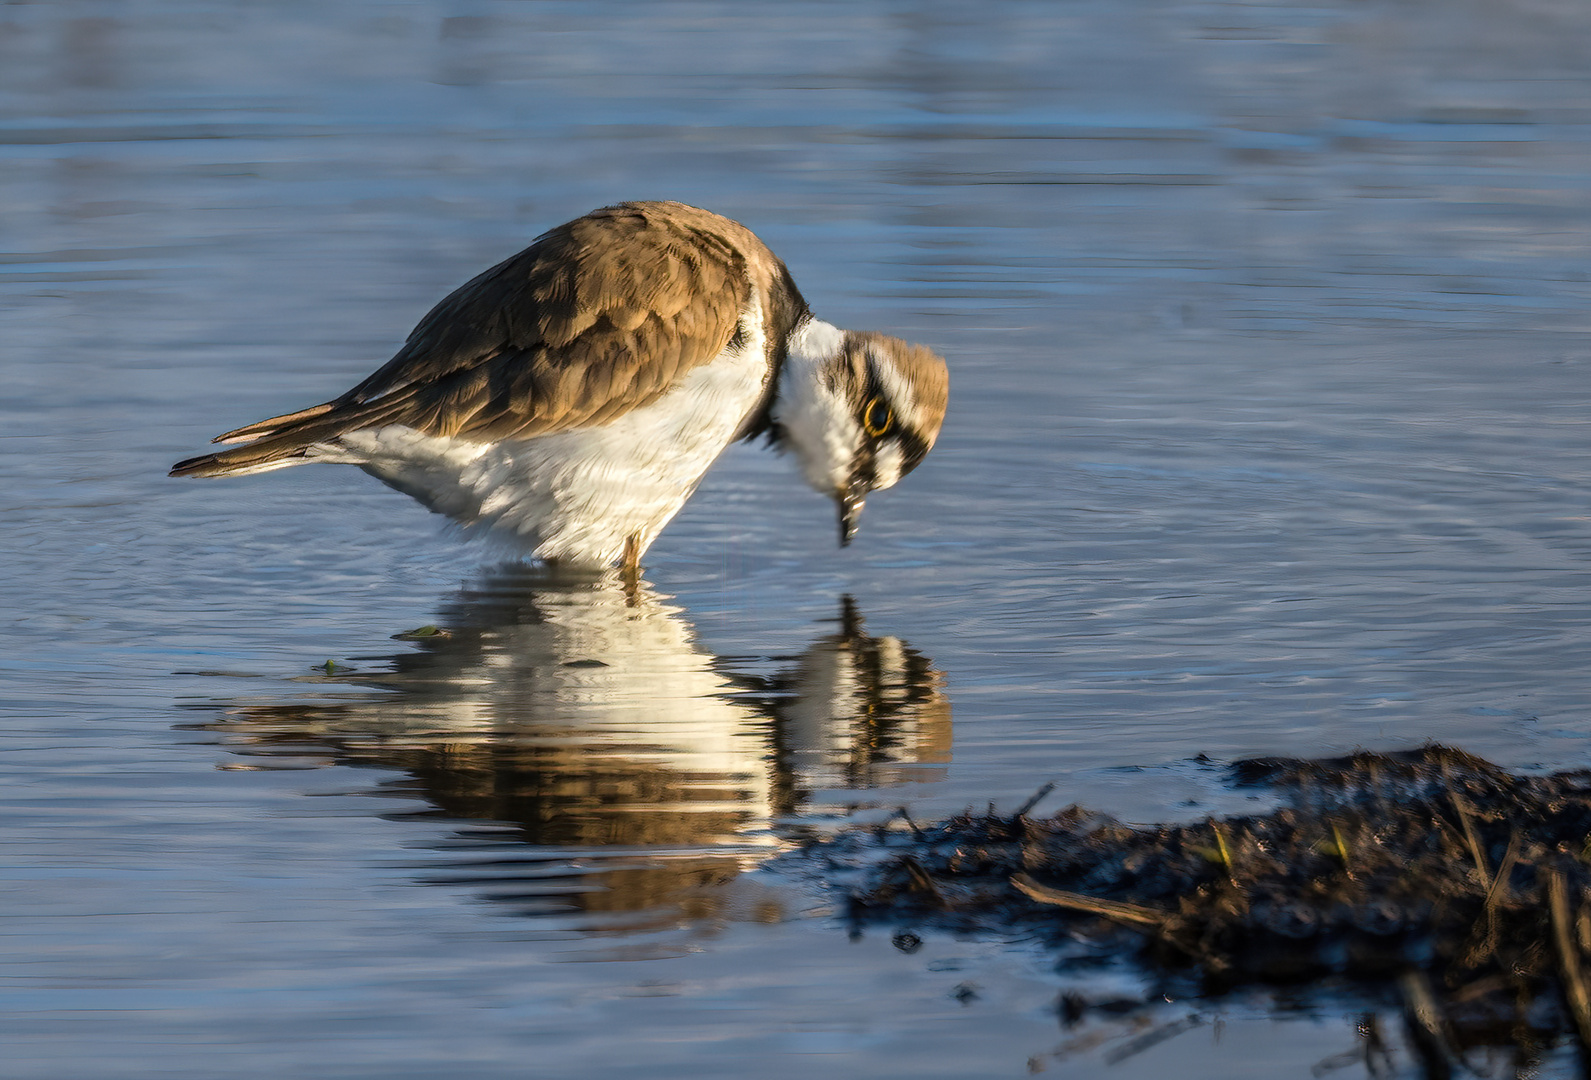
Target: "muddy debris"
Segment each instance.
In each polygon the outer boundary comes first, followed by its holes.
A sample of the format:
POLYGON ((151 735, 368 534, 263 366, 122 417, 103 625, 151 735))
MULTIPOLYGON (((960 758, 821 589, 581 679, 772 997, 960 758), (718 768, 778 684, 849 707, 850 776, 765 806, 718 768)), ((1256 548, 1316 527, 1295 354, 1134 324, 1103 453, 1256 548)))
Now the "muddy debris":
POLYGON ((847 843, 873 846, 847 897, 852 922, 1033 937, 1094 955, 1129 956, 1153 970, 1192 976, 1201 994, 1216 994, 1247 984, 1370 981, 1401 1006, 1410 1035, 1432 1075, 1463 1046, 1539 1043, 1569 1032, 1591 1046, 1591 771, 1520 776, 1453 747, 1429 746, 1417 750, 1325 760, 1259 759, 1232 764, 1228 782, 1273 793, 1281 805, 1268 814, 1139 827, 1073 805, 1049 817, 1029 816, 1033 800, 1012 815, 966 813, 937 824, 888 827, 812 845, 805 856, 844 864, 847 843))

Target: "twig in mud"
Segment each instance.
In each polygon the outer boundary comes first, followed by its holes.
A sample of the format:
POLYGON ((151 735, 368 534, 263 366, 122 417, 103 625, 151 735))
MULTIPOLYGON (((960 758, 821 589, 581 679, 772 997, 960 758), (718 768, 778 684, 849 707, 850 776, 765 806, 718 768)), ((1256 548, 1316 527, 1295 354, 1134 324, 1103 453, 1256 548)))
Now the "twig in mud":
POLYGON ((1581 1045, 1582 1060, 1591 1053, 1591 994, 1588 990, 1578 951, 1571 932, 1567 883, 1561 870, 1554 868, 1548 872, 1548 900, 1556 955, 1564 993, 1581 1045))
POLYGON ((1054 782, 1046 782, 1016 810, 1012 816, 1014 820, 1025 816, 1036 805, 1052 791, 1055 786, 1054 782))
POLYGON ((1130 1029, 1129 1034, 1141 1033, 1153 1026, 1147 1017, 1140 1015, 1129 1018, 1115 1027, 1103 1027, 1071 1038, 1053 1047, 1046 1055, 1053 1060, 1060 1061, 1077 1054, 1090 1052, 1123 1034, 1117 1027, 1126 1027, 1130 1029))
POLYGON ((1396 1070, 1392 1054, 1381 1031, 1381 1025, 1375 1014, 1371 1013, 1361 1018, 1358 1027, 1361 1035, 1365 1040, 1365 1063, 1367 1071, 1373 1080, 1381 1080, 1394 1075, 1396 1070))
POLYGON ((1226 833, 1226 827, 1224 823, 1212 820, 1210 824, 1216 840, 1218 854, 1225 870, 1229 882, 1235 887, 1239 887, 1235 873, 1234 864, 1226 833))
POLYGON ((1349 1050, 1330 1055, 1311 1066, 1311 1076, 1318 1078, 1340 1069, 1363 1063, 1365 1059, 1365 1050, 1363 1046, 1357 1046, 1349 1050))
POLYGON ((937 886, 918 861, 910 856, 904 856, 901 861, 908 874, 914 889, 927 893, 938 903, 942 905, 944 901, 943 896, 937 886))
POLYGON ((1445 1020, 1429 980, 1425 973, 1416 968, 1405 973, 1397 980, 1405 1002, 1404 1016, 1411 1043, 1420 1056, 1429 1080, 1445 1080, 1452 1076, 1453 1064, 1457 1057, 1447 1036, 1445 1020))
POLYGON ((1509 843, 1496 874, 1487 891, 1485 898, 1485 908, 1489 918, 1494 918, 1496 907, 1507 900, 1509 895, 1508 879, 1519 854, 1520 836, 1517 828, 1511 834, 1509 843))
POLYGON ((905 823, 918 841, 922 841, 926 839, 926 835, 920 827, 913 820, 908 810, 904 805, 897 809, 897 814, 905 823))
POLYGON ((1353 875, 1350 866, 1349 848, 1338 823, 1334 820, 1331 824, 1332 836, 1336 851, 1342 863, 1344 872, 1352 879, 1353 875))
POLYGON ((1136 926, 1164 927, 1170 916, 1166 913, 1148 907, 1098 898, 1051 888, 1040 884, 1025 873, 1019 873, 1011 877, 1011 884, 1030 898, 1038 902, 1098 915, 1136 926))
POLYGON ((1143 1034, 1134 1037, 1123 1044, 1105 1053, 1103 1059, 1106 1065, 1116 1065, 1165 1041, 1204 1024, 1203 1018, 1195 1013, 1155 1028, 1143 1034))
POLYGON ((1441 764, 1442 773, 1448 784, 1448 795, 1459 817, 1462 829, 1480 880, 1484 882, 1491 878, 1486 859, 1475 828, 1467 802, 1454 786, 1452 774, 1449 764, 1444 760, 1441 764))
POLYGON ((1499 936, 1497 916, 1499 905, 1507 901, 1509 894, 1508 878, 1519 855, 1519 834, 1516 829, 1510 837, 1510 841, 1495 876, 1485 891, 1483 907, 1486 929, 1484 936, 1465 953, 1465 962, 1472 967, 1477 966, 1496 950, 1499 936))

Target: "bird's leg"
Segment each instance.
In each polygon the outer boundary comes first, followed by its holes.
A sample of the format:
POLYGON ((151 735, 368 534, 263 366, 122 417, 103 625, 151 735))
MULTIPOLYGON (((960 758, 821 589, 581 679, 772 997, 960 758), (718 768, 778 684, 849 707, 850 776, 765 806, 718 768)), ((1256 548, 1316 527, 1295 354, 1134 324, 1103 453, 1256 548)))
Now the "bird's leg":
POLYGON ((640 555, 640 541, 639 534, 632 533, 626 538, 620 571, 621 578, 631 607, 636 604, 639 591, 640 573, 639 561, 640 555))

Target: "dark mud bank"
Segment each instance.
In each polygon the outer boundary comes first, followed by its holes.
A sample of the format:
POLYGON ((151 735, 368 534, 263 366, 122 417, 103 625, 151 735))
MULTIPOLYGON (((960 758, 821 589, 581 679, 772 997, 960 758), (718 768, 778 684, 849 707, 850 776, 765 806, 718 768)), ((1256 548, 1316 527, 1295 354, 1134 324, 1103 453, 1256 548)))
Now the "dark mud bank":
MULTIPOLYGON (((1401 1000, 1410 1035, 1430 1073, 1443 1074, 1468 1045, 1541 1045, 1569 1034, 1591 1043, 1591 1005, 1584 973, 1591 951, 1591 771, 1517 775, 1457 749, 1431 745, 1414 751, 1323 760, 1258 759, 1231 765, 1229 782, 1272 792, 1281 803, 1273 812, 1175 825, 1133 826, 1073 805, 1050 817, 969 813, 923 828, 904 820, 809 845, 799 858, 847 890, 848 917, 856 928, 887 923, 909 947, 914 929, 1036 937, 1057 949, 1058 963, 1080 967, 1122 957, 1208 996, 1253 984, 1351 985, 1401 1000)), ((1063 1016, 1089 1008, 1086 996, 1070 995, 1059 1003, 1063 1016)))

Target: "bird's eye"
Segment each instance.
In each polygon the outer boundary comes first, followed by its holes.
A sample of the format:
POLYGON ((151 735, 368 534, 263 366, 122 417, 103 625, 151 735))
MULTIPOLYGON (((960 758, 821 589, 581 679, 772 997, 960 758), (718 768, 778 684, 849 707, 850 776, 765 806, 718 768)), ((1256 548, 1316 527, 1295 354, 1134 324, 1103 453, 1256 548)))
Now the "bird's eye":
POLYGON ((874 397, 867 403, 862 416, 863 425, 868 436, 876 438, 885 435, 892 427, 894 418, 892 411, 882 398, 874 397))

